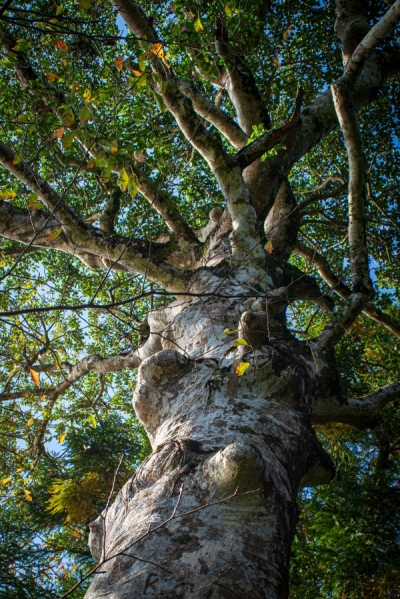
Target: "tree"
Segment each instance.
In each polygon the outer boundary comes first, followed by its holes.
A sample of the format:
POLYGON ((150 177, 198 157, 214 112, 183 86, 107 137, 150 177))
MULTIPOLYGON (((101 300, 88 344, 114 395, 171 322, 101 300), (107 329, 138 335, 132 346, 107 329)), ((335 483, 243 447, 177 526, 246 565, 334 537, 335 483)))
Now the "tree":
MULTIPOLYGON (((152 452, 110 505, 119 454, 103 468, 111 489, 108 499, 98 469, 79 478, 85 496, 102 491, 101 508, 93 498, 85 513, 105 508, 91 526, 90 548, 97 565, 86 597, 250 597, 287 598, 289 555, 296 528, 298 490, 330 483, 336 470, 326 447, 350 444, 353 456, 362 445, 352 427, 374 444, 370 489, 392 487, 399 432, 396 404, 400 390, 396 345, 400 332, 397 290, 399 234, 397 222, 399 146, 395 132, 400 56, 396 26, 400 18, 400 2, 370 3, 365 0, 337 0, 333 3, 257 1, 252 3, 154 2, 70 0, 61 5, 43 0, 33 6, 7 1, 1 10, 2 98, 0 229, 4 262, 2 307, 4 468, 3 486, 30 502, 29 484, 46 464, 58 465, 48 439, 57 438, 60 444, 119 411, 126 411, 129 389, 135 384, 133 407, 151 442, 152 452)), ((49 486, 48 512, 73 518, 71 503, 64 499, 75 483, 66 475, 49 486)), ((308 530, 303 520, 298 531, 292 593, 301 592, 301 555, 313 550, 301 544, 308 530)), ((328 491, 303 499, 327 505, 333 500, 328 491)), ((388 491, 387 513, 392 513, 395 493, 388 491)), ((351 475, 341 496, 351 496, 351 475)), ((376 558, 376 570, 390 561, 376 558)), ((125 415, 118 426, 131 426, 125 415)))

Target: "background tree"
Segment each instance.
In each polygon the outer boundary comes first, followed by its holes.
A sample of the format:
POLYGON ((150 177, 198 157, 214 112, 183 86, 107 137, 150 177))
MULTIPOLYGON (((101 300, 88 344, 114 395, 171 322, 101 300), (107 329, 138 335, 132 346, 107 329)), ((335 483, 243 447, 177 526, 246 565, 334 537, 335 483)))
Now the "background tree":
POLYGON ((90 548, 97 564, 87 598, 112 591, 114 596, 225 597, 287 597, 289 553, 297 522, 296 494, 301 486, 300 504, 304 509, 295 534, 291 595, 296 596, 398 596, 399 527, 397 518, 399 426, 398 301, 398 118, 400 50, 398 40, 399 3, 340 0, 333 2, 174 3, 72 0, 63 4, 6 2, 0 10, 2 51, 0 234, 2 238, 2 346, 1 391, 4 578, 8 596, 53 596, 77 584, 72 596, 81 596, 91 569, 85 547, 85 526, 104 509, 91 528, 90 548), (134 408, 149 437, 153 453, 123 487, 149 449, 127 403, 134 388, 134 408), (34 549, 28 557, 43 576, 43 588, 34 592, 25 556, 28 541, 34 549), (152 533, 173 514, 179 516, 152 533))

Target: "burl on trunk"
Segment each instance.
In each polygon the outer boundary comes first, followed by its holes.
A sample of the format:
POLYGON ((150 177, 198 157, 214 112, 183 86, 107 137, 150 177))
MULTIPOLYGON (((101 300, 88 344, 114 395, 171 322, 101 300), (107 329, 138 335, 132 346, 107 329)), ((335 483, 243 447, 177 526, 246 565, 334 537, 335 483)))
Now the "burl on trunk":
MULTIPOLYGON (((310 414, 313 396, 321 390, 318 378, 326 382, 322 362, 307 344, 295 339, 282 323, 286 301, 270 302, 270 311, 258 300, 208 298, 177 302, 150 315, 152 345, 158 344, 158 351, 143 361, 140 367, 133 405, 151 440, 153 453, 122 489, 113 505, 91 525, 90 545, 94 560, 103 562, 85 598, 131 599, 140 597, 197 598, 284 598, 288 596, 288 558, 297 517, 296 494, 299 486, 329 482, 333 472, 332 463, 319 444, 311 426, 310 414), (238 376, 236 368, 242 362, 251 363, 243 376, 238 376), (249 345, 233 345, 237 335, 249 345), (222 335, 227 328, 234 332, 230 335, 222 335)), ((230 295, 248 295, 248 290, 230 285, 230 295)))

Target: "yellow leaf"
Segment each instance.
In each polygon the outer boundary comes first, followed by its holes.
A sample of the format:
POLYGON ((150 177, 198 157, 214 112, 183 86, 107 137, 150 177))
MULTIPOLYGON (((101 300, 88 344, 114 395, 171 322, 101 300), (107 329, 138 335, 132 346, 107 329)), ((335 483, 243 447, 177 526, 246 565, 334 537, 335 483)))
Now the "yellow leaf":
POLYGON ((49 82, 54 81, 59 79, 59 76, 54 73, 49 72, 45 74, 45 75, 47 82, 49 82))
POLYGON ((203 30, 204 28, 201 22, 199 14, 198 16, 194 23, 194 28, 196 32, 199 32, 203 30))
POLYGON ((223 331, 222 336, 226 336, 234 334, 238 332, 238 329, 234 330, 228 328, 223 331))
POLYGON ((61 228, 57 228, 49 235, 47 239, 50 241, 52 241, 58 238, 59 235, 61 234, 62 230, 61 228))
POLYGON ((29 372, 32 379, 34 383, 38 386, 39 386, 39 373, 34 370, 30 368, 29 367, 29 372))
POLYGON ((117 57, 114 63, 118 70, 120 71, 123 69, 123 65, 124 66, 122 57, 117 57))
POLYGON ((61 61, 64 67, 67 67, 68 65, 68 61, 64 59, 61 61))
POLYGON ((66 432, 64 433, 62 433, 59 437, 58 439, 60 444, 62 444, 64 441, 66 437, 66 432))
POLYGON ((248 344, 246 340, 242 338, 238 338, 232 345, 232 347, 245 346, 249 345, 248 344))
POLYGON ((162 44, 159 42, 153 42, 153 49, 150 51, 160 58, 163 58, 164 56, 164 52, 162 44))
POLYGON ((53 134, 53 139, 57 139, 61 138, 64 133, 65 129, 65 127, 61 127, 57 129, 56 129, 53 134))
POLYGON ((120 175, 118 181, 118 183, 120 187, 122 192, 125 192, 128 186, 129 182, 129 177, 124 167, 120 171, 120 175))
POLYGON ((242 376, 250 366, 251 364, 248 362, 242 362, 237 366, 235 371, 237 376, 242 376))
POLYGON ((18 468, 17 468, 16 472, 18 473, 24 470, 24 468, 20 467, 18 468))
POLYGON ((91 93, 89 89, 85 89, 85 90, 82 95, 83 100, 86 102, 90 101, 91 97, 91 93))
POLYGON ((273 245, 271 240, 270 239, 264 247, 267 253, 271 254, 273 251, 273 245))
POLYGON ((110 148, 110 152, 111 154, 115 154, 118 150, 118 146, 116 145, 110 148))
POLYGON ((10 190, 6 189, 2 190, 0 190, 0 200, 9 199, 13 199, 15 198, 17 194, 14 192, 10 190))
POLYGON ((25 499, 30 502, 32 501, 32 499, 31 492, 29 490, 25 489, 23 490, 25 498, 25 499))
POLYGON ((1 481, 1 485, 5 485, 9 483, 12 479, 12 477, 8 477, 6 478, 1 481))
POLYGON ((31 416, 31 419, 30 417, 26 423, 25 427, 28 428, 34 423, 34 420, 31 416))
POLYGON ((90 423, 93 428, 96 428, 97 424, 97 422, 95 416, 92 414, 91 413, 88 417, 87 421, 90 423))
POLYGON ((63 41, 59 39, 57 40, 56 41, 56 45, 58 50, 64 52, 68 52, 68 45, 63 41))

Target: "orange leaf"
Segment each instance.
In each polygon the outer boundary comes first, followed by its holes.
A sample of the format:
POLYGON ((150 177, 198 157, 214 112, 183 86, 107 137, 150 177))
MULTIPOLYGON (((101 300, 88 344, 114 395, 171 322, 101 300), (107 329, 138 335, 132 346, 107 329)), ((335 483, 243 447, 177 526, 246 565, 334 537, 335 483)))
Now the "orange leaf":
POLYGON ((274 58, 273 62, 274 66, 274 67, 278 68, 282 65, 281 64, 279 60, 279 58, 274 58))
POLYGON ((90 169, 95 167, 95 161, 93 160, 89 160, 87 163, 86 168, 90 169))
POLYGON ((265 249, 270 255, 273 251, 273 245, 271 240, 269 240, 265 246, 265 249))
POLYGON ((132 68, 131 70, 134 75, 138 77, 141 77, 143 73, 142 72, 142 71, 136 68, 132 68))
POLYGON ((63 41, 59 39, 57 40, 56 41, 56 45, 58 50, 64 52, 68 52, 68 45, 63 41))
POLYGON ((114 62, 115 65, 120 72, 123 68, 123 66, 124 66, 122 57, 117 57, 117 58, 114 62))
POLYGON ((62 230, 61 228, 57 228, 48 236, 48 240, 51 241, 55 240, 61 234, 62 230))
POLYGON ((45 76, 48 82, 54 81, 59 79, 59 76, 54 73, 49 72, 45 74, 45 76))
POLYGON ((242 376, 250 366, 251 364, 248 362, 242 362, 237 366, 235 371, 237 376, 242 376))
POLYGON ((39 373, 34 370, 30 368, 29 367, 29 372, 32 379, 34 383, 38 386, 39 386, 39 373))
POLYGON ((57 129, 56 129, 53 134, 53 139, 57 139, 61 138, 64 133, 65 129, 65 127, 61 127, 57 129))

